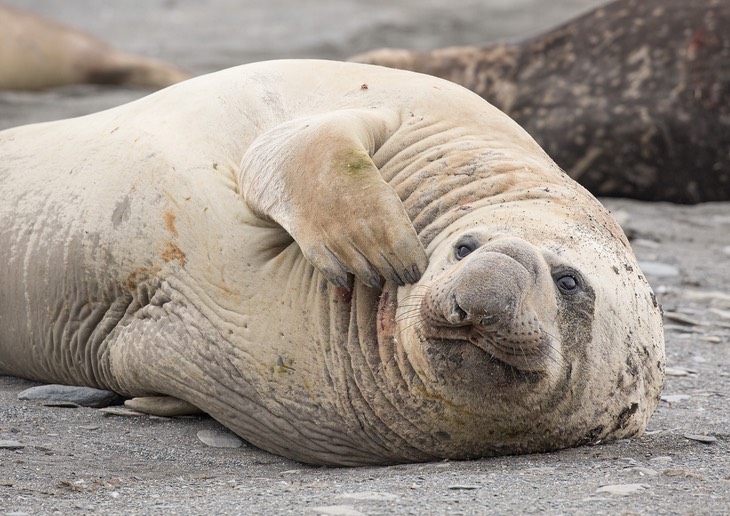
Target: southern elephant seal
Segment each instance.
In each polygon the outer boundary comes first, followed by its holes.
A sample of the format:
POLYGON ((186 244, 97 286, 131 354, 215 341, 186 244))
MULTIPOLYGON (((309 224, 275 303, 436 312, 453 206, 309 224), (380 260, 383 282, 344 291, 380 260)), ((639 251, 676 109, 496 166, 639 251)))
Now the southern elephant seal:
POLYGON ((120 52, 91 35, 20 10, 0 6, 0 90, 38 90, 80 83, 115 84, 156 88, 164 87, 189 78, 188 74, 169 64, 157 60, 120 52))
POLYGON ((384 49, 355 56, 351 60, 428 73, 457 82, 480 94, 521 124, 562 168, 596 195, 630 197, 645 200, 687 203, 730 200, 730 29, 730 3, 725 0, 615 0, 542 35, 521 42, 472 47, 453 47, 426 52, 384 49))
POLYGON ((421 74, 359 64, 303 60, 251 64, 192 79, 120 107, 79 118, 0 131, 0 265, 0 373, 40 380, 105 388, 143 400, 165 394, 200 408, 260 448, 308 463, 339 465, 382 464, 541 451, 642 434, 663 385, 664 352, 660 310, 620 228, 597 200, 562 172, 518 124, 476 95, 453 83, 421 74))

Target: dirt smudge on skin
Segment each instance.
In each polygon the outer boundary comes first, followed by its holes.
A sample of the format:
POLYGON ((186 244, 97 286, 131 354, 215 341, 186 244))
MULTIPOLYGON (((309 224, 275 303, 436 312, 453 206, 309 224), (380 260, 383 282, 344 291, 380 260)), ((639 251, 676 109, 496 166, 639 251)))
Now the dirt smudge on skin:
POLYGON ((171 234, 176 237, 178 236, 178 232, 175 225, 176 219, 175 215, 172 211, 168 210, 164 213, 164 218, 166 227, 171 234))
POLYGON ((186 255, 178 245, 173 242, 168 242, 165 247, 161 255, 161 257, 165 262, 169 262, 175 260, 179 262, 182 267, 185 267, 186 263, 186 255))

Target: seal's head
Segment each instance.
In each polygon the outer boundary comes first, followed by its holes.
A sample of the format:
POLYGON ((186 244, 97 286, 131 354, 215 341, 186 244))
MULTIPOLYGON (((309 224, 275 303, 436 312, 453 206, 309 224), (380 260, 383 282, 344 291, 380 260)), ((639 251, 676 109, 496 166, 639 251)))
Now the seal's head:
POLYGON ((463 215, 453 219, 429 242, 430 265, 418 284, 400 289, 393 313, 395 346, 400 350, 401 370, 406 362, 413 369, 409 384, 421 389, 436 414, 430 421, 432 435, 440 435, 463 450, 465 456, 542 451, 641 434, 656 405, 663 382, 664 354, 660 310, 651 289, 641 273, 625 236, 608 212, 579 186, 545 188, 540 195, 520 195, 520 199, 500 199, 458 207, 463 215))

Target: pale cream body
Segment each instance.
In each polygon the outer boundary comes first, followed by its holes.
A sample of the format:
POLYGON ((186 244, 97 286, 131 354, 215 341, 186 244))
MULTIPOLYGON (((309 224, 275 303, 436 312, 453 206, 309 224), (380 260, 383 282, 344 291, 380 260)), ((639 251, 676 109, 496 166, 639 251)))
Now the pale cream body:
MULTIPOLYGON (((536 451, 641 433, 654 407, 662 384, 664 353, 659 310, 620 229, 600 203, 562 173, 522 129, 479 97, 454 84, 426 76, 364 65, 313 61, 280 61, 243 66, 187 81, 130 104, 85 117, 12 129, 0 133, 0 264, 0 373, 48 381, 108 388, 129 396, 170 395, 198 406, 253 443, 268 450, 308 462, 335 464, 388 463, 536 451), (542 265, 559 256, 582 271, 596 297, 586 338, 564 350, 558 341, 540 377, 510 376, 485 353, 464 348, 462 366, 451 362, 453 346, 440 357, 441 342, 420 340, 408 300, 453 266, 452 246, 459 233, 473 228, 488 236, 511 233, 535 246, 542 265), (329 283, 301 252, 326 268, 329 263, 318 243, 337 247, 344 237, 357 251, 342 250, 342 263, 370 282, 374 269, 352 257, 381 251, 409 270, 426 268, 421 243, 431 259, 419 284, 401 287, 387 280, 382 293, 355 280, 352 292, 329 283)), ((393 271, 373 260, 376 269, 390 281, 393 271)), ((342 281, 342 270, 329 270, 329 279, 342 281)))

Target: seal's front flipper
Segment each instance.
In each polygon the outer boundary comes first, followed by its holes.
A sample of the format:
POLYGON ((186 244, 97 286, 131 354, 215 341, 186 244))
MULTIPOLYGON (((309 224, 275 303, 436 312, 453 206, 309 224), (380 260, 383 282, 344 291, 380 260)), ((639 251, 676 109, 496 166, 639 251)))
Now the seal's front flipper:
POLYGON ((195 406, 181 399, 170 396, 151 396, 149 397, 137 397, 125 401, 124 405, 128 408, 144 413, 152 415, 166 417, 202 414, 204 412, 195 406))
POLYGON ((365 285, 380 287, 380 276, 399 285, 417 282, 428 263, 424 249, 399 197, 383 178, 370 157, 398 126, 397 116, 358 110, 341 110, 287 122, 261 135, 249 148, 242 161, 239 182, 241 191, 250 208, 261 218, 277 222, 292 235, 309 261, 331 282, 342 287, 347 286, 346 273, 353 272, 365 285))

